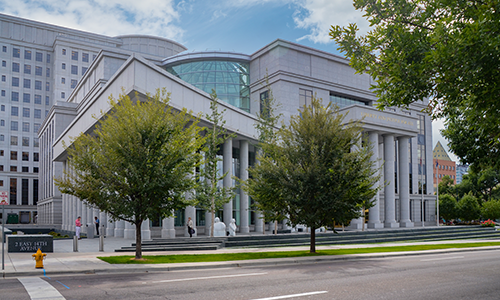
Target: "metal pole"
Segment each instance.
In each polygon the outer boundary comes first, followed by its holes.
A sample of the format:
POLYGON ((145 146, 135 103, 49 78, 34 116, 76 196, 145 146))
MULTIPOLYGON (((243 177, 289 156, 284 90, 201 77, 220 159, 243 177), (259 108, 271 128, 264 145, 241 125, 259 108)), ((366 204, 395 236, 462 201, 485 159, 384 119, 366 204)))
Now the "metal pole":
POLYGON ((101 233, 99 236, 99 251, 102 252, 104 251, 104 235, 101 233))
POLYGON ((4 242, 5 236, 5 232, 4 227, 5 221, 5 205, 2 205, 2 270, 4 270, 4 254, 5 240, 4 242))
POLYGON ((78 252, 78 237, 75 235, 73 239, 73 252, 78 252))
POLYGON ((439 226, 440 215, 439 214, 439 176, 438 165, 438 161, 436 158, 436 168, 437 174, 436 172, 437 180, 437 197, 436 201, 437 209, 437 226, 439 226))
POLYGON ((422 227, 425 227, 424 220, 424 190, 423 173, 423 167, 422 160, 420 161, 421 169, 420 167, 421 171, 421 215, 422 227))

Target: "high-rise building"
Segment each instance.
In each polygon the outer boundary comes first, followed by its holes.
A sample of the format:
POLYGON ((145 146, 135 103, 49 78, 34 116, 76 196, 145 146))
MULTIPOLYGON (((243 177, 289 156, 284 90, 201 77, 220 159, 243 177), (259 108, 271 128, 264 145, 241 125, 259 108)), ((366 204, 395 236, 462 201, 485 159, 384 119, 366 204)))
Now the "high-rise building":
MULTIPOLYGON (((225 110, 226 128, 237 136, 222 145, 223 170, 230 174, 224 185, 234 185, 230 175, 247 178, 247 167, 255 161, 256 114, 271 91, 280 104, 279 110, 285 122, 303 107, 310 104, 314 94, 326 104, 332 102, 340 106, 340 112, 346 114, 345 122, 361 121, 364 132, 373 146, 373 157, 382 167, 382 189, 373 200, 375 204, 369 211, 367 227, 376 228, 411 227, 436 224, 434 190, 430 181, 433 173, 432 158, 432 126, 430 117, 422 112, 427 104, 426 98, 406 109, 395 108, 379 111, 375 106, 377 99, 370 90, 371 78, 365 74, 356 74, 345 58, 336 55, 282 40, 276 40, 252 54, 225 52, 185 53, 186 48, 178 43, 161 37, 138 35, 108 37, 0 14, 0 41, 3 47, 2 90, 0 117, 12 127, 0 127, 0 133, 5 137, 0 146, 6 153, 0 160, 4 165, 16 163, 18 167, 24 166, 22 159, 10 159, 10 151, 28 152, 27 162, 38 169, 38 174, 31 169, 26 174, 5 170, 0 179, 10 184, 11 178, 17 180, 11 189, 11 195, 27 192, 29 201, 25 208, 19 195, 8 209, 18 212, 24 210, 38 213, 38 222, 66 231, 74 231, 74 220, 81 215, 83 223, 91 223, 95 215, 99 216, 107 235, 135 238, 133 225, 121 221, 111 222, 105 213, 89 207, 73 196, 62 195, 54 184, 54 179, 63 175, 63 169, 67 167, 67 156, 64 144, 69 145, 72 137, 92 131, 96 121, 92 116, 109 109, 108 96, 123 93, 146 98, 146 93, 153 93, 159 88, 166 88, 171 94, 171 105, 198 113, 209 113, 210 101, 209 91, 215 89, 220 99, 219 103, 225 110), (38 136, 33 124, 26 136, 31 139, 29 146, 20 146, 19 122, 37 123, 38 136), (18 137, 18 144, 10 143, 13 135, 18 137), (10 122, 18 121, 17 130, 10 122), (28 179, 28 186, 24 188, 24 179, 28 179), (20 94, 16 99, 12 97, 13 93, 20 94), (26 92, 26 103, 21 100, 26 92), (41 52, 41 61, 36 60, 41 52)), ((196 207, 189 207, 175 213, 175 218, 156 219, 143 223, 143 238, 154 236, 171 237, 187 234, 184 221, 191 216, 197 228, 196 235, 208 232, 210 214, 196 207)), ((251 199, 239 189, 234 200, 228 203, 220 213, 227 226, 234 217, 241 233, 252 231, 262 231, 263 224, 258 212, 251 210, 251 199)), ((350 228, 362 228, 361 220, 352 220, 350 228)))

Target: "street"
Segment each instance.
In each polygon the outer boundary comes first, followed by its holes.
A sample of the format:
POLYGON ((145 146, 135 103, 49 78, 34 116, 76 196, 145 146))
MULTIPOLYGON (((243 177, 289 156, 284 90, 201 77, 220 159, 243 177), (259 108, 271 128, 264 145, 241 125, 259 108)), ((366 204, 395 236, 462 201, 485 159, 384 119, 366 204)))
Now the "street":
POLYGON ((339 261, 317 264, 285 266, 219 269, 124 274, 96 274, 49 277, 30 279, 25 278, 0 280, 1 299, 41 299, 43 293, 58 292, 62 297, 52 299, 178 299, 348 299, 479 299, 484 300, 500 298, 500 287, 498 280, 500 273, 500 251, 494 250, 427 255, 416 255, 364 260, 360 259, 339 261), (31 285, 31 298, 22 282, 31 285), (35 287, 39 282, 46 284, 49 288, 35 287))

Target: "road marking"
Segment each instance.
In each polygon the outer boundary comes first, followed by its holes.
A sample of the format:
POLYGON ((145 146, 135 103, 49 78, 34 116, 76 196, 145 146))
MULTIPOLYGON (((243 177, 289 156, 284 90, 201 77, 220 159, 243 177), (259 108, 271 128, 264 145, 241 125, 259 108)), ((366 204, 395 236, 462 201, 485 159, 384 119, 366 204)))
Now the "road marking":
POLYGON ((464 256, 457 256, 453 257, 444 257, 440 258, 428 259, 423 259, 419 261, 433 261, 446 260, 453 259, 464 258, 464 256))
MULTIPOLYGON (((152 283, 159 283, 176 282, 185 281, 202 280, 211 279, 230 278, 236 277, 253 276, 264 275, 268 273, 266 272, 262 273, 254 273, 244 274, 226 275, 216 276, 204 277, 188 278, 176 279, 166 280, 156 281, 152 281, 152 283)), ((143 282, 143 284, 147 284, 147 282, 143 282)))
POLYGON ((255 300, 269 300, 284 299, 298 297, 314 295, 327 293, 329 291, 316 291, 318 292, 313 292, 298 294, 288 295, 278 296, 266 298, 252 299, 255 300))
POLYGON ((44 299, 59 300, 66 300, 54 287, 44 280, 38 277, 27 277, 25 278, 17 278, 23 285, 32 300, 40 300, 44 299))

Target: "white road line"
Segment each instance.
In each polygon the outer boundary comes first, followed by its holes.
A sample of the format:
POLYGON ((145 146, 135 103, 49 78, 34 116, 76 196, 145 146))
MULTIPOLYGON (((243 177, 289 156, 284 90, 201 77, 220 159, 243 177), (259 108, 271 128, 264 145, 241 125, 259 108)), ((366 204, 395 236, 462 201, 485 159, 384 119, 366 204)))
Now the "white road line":
MULTIPOLYGON (((224 275, 217 276, 203 277, 189 278, 173 279, 169 280, 153 281, 150 283, 160 283, 175 282, 186 281, 201 280, 212 279, 229 278, 240 277, 249 276, 253 276, 264 275, 268 273, 266 272, 262 273, 254 273, 244 274, 224 275)), ((147 284, 147 282, 143 282, 143 284, 147 284)))
POLYGON ((422 259, 419 261, 433 261, 446 260, 453 259, 464 258, 464 256, 456 256, 454 257, 444 257, 440 258, 428 259, 422 259))
POLYGON ((255 300, 269 300, 284 299, 298 297, 314 295, 319 294, 323 294, 328 292, 326 291, 316 291, 318 292, 313 292, 298 294, 288 295, 278 296, 266 298, 252 299, 255 300))
POLYGON ((44 280, 38 277, 28 277, 24 278, 17 278, 23 285, 32 300, 66 300, 54 287, 44 280))

